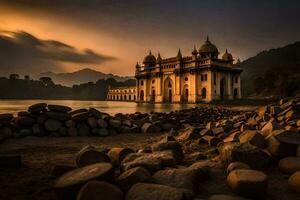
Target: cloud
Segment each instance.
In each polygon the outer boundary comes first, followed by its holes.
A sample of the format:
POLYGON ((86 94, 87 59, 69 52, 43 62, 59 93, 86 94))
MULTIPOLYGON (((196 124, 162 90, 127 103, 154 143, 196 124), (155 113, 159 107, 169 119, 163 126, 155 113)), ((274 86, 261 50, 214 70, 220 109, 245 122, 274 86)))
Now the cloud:
POLYGON ((6 75, 10 73, 31 74, 35 74, 46 71, 63 71, 62 64, 65 63, 90 64, 101 64, 108 61, 116 60, 116 58, 114 57, 97 53, 90 49, 79 50, 72 46, 56 40, 42 40, 29 33, 22 31, 14 32, 2 31, 0 34, 0 71, 1 75, 6 75))

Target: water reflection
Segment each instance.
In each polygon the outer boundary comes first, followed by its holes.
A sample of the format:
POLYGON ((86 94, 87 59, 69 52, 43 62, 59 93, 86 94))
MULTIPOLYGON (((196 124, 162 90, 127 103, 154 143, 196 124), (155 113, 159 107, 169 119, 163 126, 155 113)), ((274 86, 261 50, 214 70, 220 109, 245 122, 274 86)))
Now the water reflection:
POLYGON ((69 100, 0 100, 0 113, 18 113, 16 112, 27 110, 28 107, 33 104, 38 103, 44 102, 48 104, 52 104, 65 105, 72 107, 74 109, 83 108, 87 108, 92 107, 98 109, 103 112, 109 113, 109 114, 113 115, 117 113, 132 113, 137 112, 148 113, 153 111, 156 112, 167 112, 184 109, 192 108, 200 105, 198 104, 154 104, 142 103, 128 102, 106 101, 91 101, 69 100))

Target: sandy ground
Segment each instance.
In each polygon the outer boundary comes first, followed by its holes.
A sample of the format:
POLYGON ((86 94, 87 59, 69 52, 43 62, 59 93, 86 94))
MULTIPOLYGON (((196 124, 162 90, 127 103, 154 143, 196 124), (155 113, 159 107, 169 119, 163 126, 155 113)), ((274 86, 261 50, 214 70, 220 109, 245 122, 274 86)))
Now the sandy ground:
MULTIPOLYGON (((23 167, 19 169, 0 169, 0 200, 50 200, 55 199, 51 188, 54 180, 50 175, 52 167, 57 164, 74 164, 74 156, 76 152, 85 145, 90 144, 103 148, 112 147, 129 147, 135 149, 142 147, 159 139, 163 135, 143 134, 128 134, 102 138, 97 137, 79 138, 34 138, 32 137, 20 139, 13 139, 5 141, 0 147, 0 154, 22 154, 23 167)), ((269 174, 269 186, 267 194, 267 199, 274 200, 300 200, 300 195, 289 191, 287 187, 287 182, 288 176, 279 172, 277 168, 271 168, 265 173, 269 174)), ((224 169, 211 169, 211 178, 207 181, 201 183, 198 198, 206 198, 213 194, 233 194, 228 187, 226 183, 226 174, 224 169)))

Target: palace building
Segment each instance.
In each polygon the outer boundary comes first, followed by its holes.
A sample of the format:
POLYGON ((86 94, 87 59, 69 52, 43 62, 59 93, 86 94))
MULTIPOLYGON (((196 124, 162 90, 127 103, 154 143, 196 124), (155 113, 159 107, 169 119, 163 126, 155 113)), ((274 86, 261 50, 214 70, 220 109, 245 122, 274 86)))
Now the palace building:
POLYGON ((159 53, 156 58, 149 50, 149 54, 144 58, 142 66, 138 62, 136 65, 135 77, 137 81, 136 94, 137 95, 136 102, 152 102, 156 103, 167 102, 188 102, 192 103, 201 102, 208 102, 213 100, 232 99, 241 99, 241 82, 240 75, 242 71, 239 60, 235 63, 232 55, 227 50, 219 59, 219 52, 216 46, 209 41, 208 36, 207 39, 203 45, 197 50, 195 46, 190 56, 183 56, 181 53, 180 48, 176 57, 166 58, 163 59, 159 53))
POLYGON ((108 91, 107 97, 106 100, 115 101, 136 101, 136 88, 135 86, 131 87, 113 87, 109 86, 108 91))

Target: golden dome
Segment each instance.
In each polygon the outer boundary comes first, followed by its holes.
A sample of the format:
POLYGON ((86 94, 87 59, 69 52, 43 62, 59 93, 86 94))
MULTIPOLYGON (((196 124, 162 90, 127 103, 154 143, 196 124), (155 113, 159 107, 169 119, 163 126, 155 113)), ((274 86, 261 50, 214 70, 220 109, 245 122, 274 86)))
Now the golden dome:
POLYGON ((227 61, 233 61, 233 57, 232 54, 228 53, 227 48, 226 51, 223 55, 222 58, 222 60, 227 61))
POLYGON ((157 64, 156 63, 156 59, 154 55, 152 55, 151 50, 150 50, 148 55, 144 58, 143 63, 144 64, 150 66, 157 64))
POLYGON ((216 46, 210 42, 208 36, 207 39, 204 44, 200 47, 199 52, 200 53, 218 53, 218 50, 216 46))

